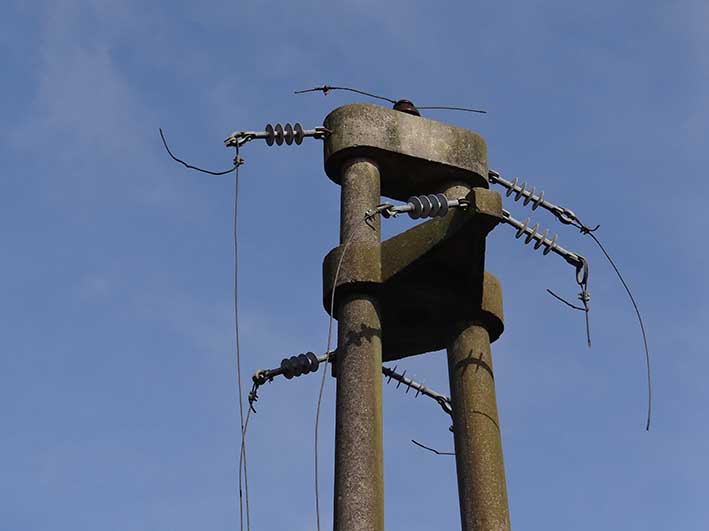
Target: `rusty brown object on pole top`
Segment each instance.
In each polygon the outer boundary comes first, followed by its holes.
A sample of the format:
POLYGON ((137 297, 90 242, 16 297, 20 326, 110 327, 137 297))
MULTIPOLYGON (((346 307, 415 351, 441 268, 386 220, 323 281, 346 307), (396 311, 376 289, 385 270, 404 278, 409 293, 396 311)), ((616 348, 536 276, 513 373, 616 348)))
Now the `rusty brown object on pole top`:
POLYGON ((401 99, 394 104, 393 109, 402 112, 416 116, 421 116, 420 112, 413 103, 409 100, 405 99, 401 99))

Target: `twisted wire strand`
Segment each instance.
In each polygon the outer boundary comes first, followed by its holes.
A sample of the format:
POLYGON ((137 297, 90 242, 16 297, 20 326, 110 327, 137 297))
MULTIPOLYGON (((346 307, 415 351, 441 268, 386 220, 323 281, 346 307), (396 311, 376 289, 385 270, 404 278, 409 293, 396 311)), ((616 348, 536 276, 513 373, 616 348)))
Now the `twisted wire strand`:
POLYGON ((164 146, 167 152, 172 159, 189 169, 195 170, 200 172, 212 175, 219 176, 228 174, 236 170, 240 164, 239 162, 238 153, 235 159, 235 163, 233 167, 227 170, 217 172, 205 169, 192 165, 177 157, 173 154, 168 145, 163 132, 162 128, 159 128, 159 132, 164 146))

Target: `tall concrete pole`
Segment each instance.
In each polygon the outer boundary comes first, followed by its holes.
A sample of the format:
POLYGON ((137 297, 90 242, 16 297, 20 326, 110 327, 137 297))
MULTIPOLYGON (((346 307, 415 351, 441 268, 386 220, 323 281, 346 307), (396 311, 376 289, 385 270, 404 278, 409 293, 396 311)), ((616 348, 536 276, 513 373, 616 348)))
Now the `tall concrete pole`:
MULTIPOLYGON (((494 376, 489 333, 483 324, 464 322, 455 328, 447 348, 449 377, 453 415, 453 422, 461 524, 462 531, 510 531, 510 522, 503 457, 496 398, 494 376)), ((498 281, 486 272, 483 279, 481 306, 498 309, 497 313, 502 314, 502 300, 498 281)), ((442 190, 448 197, 453 199, 466 196, 471 188, 466 183, 451 182, 442 190)), ((484 265, 484 245, 480 262, 484 265)))
POLYGON ((448 348, 449 376, 453 414, 453 423, 462 531, 509 531, 510 523, 500 430, 497 408, 494 377, 489 335, 485 327, 477 324, 470 324, 462 327, 452 340, 448 348))
MULTIPOLYGON (((384 521, 382 414, 382 350, 380 309, 377 299, 371 294, 363 290, 344 294, 338 302, 338 331, 336 411, 334 531, 384 531, 384 521)), ((356 243, 380 243, 380 220, 374 220, 375 231, 363 223, 364 213, 380 203, 380 173, 376 164, 366 159, 355 159, 348 162, 343 169, 341 184, 341 245, 352 239, 348 260, 356 261, 356 243)), ((378 263, 366 265, 377 270, 382 266, 378 263)))
POLYGON ((332 290, 336 289, 338 325, 335 492, 335 531, 383 531, 381 376, 382 355, 389 360, 447 348, 453 413, 462 530, 467 531, 508 531, 510 527, 490 346, 503 330, 501 294, 498 280, 484 271, 485 236, 502 218, 501 197, 488 189, 487 149, 483 138, 473 132, 403 112, 366 104, 353 104, 333 110, 323 124, 331 131, 324 145, 325 171, 331 179, 342 186, 341 243, 355 235, 336 283, 334 276, 344 245, 330 251, 323 262, 324 303, 327 310, 332 290), (428 194, 442 190, 451 200, 466 196, 470 205, 466 212, 450 213, 446 218, 422 223, 380 244, 379 219, 373 231, 362 224, 363 213, 379 204, 380 195, 405 202, 410 195, 428 194), (382 319, 387 330, 382 338, 382 319))

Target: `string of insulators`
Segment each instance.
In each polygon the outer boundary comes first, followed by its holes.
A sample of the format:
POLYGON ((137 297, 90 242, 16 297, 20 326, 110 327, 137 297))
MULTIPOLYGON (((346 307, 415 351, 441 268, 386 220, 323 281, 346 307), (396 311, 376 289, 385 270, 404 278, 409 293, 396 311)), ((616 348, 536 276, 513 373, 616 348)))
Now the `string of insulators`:
POLYGON ((541 234, 539 231, 539 223, 530 228, 530 219, 528 218, 522 222, 512 217, 508 211, 503 209, 503 220, 518 230, 514 236, 518 239, 525 235, 527 235, 523 243, 528 244, 535 240, 534 249, 538 249, 543 246, 543 254, 546 255, 553 251, 562 257, 570 264, 578 268, 583 267, 585 262, 584 258, 577 254, 567 250, 557 243, 558 235, 555 234, 552 238, 548 238, 549 230, 545 229, 541 234))
POLYGON ((278 145, 282 145, 285 141, 286 145, 291 145, 294 141, 298 146, 302 143, 304 136, 304 131, 302 125, 298 122, 293 127, 290 123, 286 123, 285 127, 278 123, 275 127, 270 124, 266 125, 265 130, 268 135, 265 139, 268 146, 272 146, 274 142, 278 145))
POLYGON ((444 217, 451 208, 462 207, 468 204, 462 199, 449 199, 442 193, 434 194, 413 196, 408 199, 406 204, 396 206, 389 204, 384 204, 381 210, 382 215, 386 218, 393 217, 400 213, 407 213, 411 219, 418 219, 438 217, 444 217))
POLYGON ((305 137, 311 137, 321 139, 325 138, 332 132, 324 127, 318 127, 308 130, 304 129, 300 123, 293 125, 287 122, 285 126, 278 123, 274 126, 268 123, 265 127, 263 131, 237 131, 231 134, 225 141, 226 147, 238 147, 254 139, 264 139, 269 147, 275 143, 280 146, 284 143, 288 145, 295 144, 300 145, 305 137))
POLYGON ((313 372, 317 372, 320 362, 317 356, 311 352, 306 353, 283 359, 280 366, 283 375, 288 379, 289 379, 313 372))
POLYGON ((527 181, 519 185, 519 179, 516 177, 511 181, 504 179, 497 171, 489 170, 488 175, 490 182, 503 186, 506 190, 506 197, 514 195, 513 200, 518 201, 524 197, 523 205, 527 205, 532 202, 531 208, 534 212, 540 206, 554 214, 563 224, 574 224, 578 219, 574 212, 566 208, 561 207, 544 199, 544 191, 540 191, 537 195, 535 185, 528 189, 527 181))
POLYGON ((427 387, 423 384, 415 381, 407 377, 405 369, 402 373, 396 373, 396 367, 392 369, 382 365, 382 372, 387 379, 387 384, 393 379, 398 382, 396 388, 403 384, 406 386, 406 394, 412 388, 416 390, 416 398, 421 394, 434 399, 447 414, 452 415, 452 407, 450 398, 442 394, 427 387))

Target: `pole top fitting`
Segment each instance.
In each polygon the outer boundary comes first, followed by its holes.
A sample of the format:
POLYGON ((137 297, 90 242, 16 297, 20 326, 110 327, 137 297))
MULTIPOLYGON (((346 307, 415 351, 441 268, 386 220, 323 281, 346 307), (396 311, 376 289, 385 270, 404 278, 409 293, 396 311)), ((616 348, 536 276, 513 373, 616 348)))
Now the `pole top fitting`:
POLYGON ((419 111, 414 104, 410 100, 404 99, 400 99, 393 105, 393 109, 402 112, 416 116, 421 116, 419 111))

